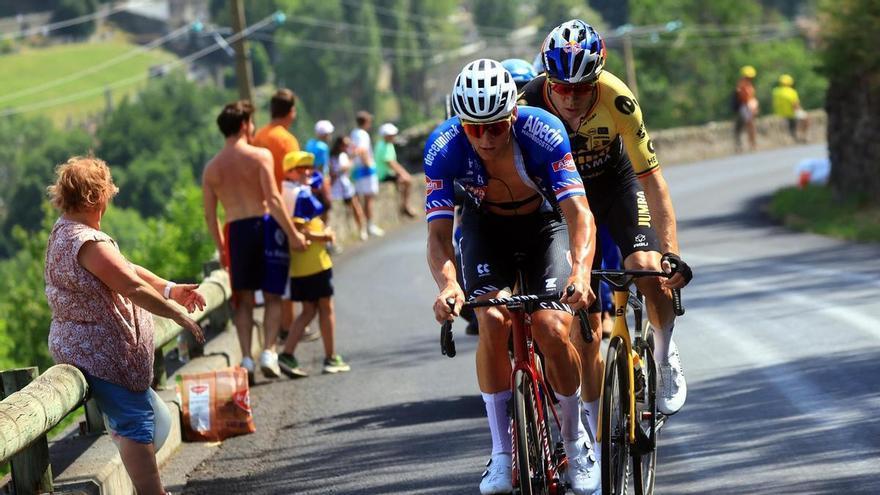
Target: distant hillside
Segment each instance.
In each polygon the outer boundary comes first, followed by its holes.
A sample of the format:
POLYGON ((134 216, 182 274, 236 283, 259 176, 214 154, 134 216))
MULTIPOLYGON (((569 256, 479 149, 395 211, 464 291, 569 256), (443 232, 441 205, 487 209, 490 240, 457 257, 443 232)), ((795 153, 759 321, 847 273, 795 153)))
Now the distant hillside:
MULTIPOLYGON (((175 59, 174 55, 158 50, 141 53, 136 52, 138 45, 119 40, 97 43, 78 43, 58 45, 45 48, 24 48, 16 54, 0 55, 0 73, 12 76, 0 78, 0 112, 9 109, 26 109, 32 105, 56 102, 44 109, 30 110, 27 114, 45 114, 58 124, 63 124, 70 116, 74 121, 103 110, 105 106, 104 86, 141 75, 146 75, 150 67, 175 59), (72 75, 86 71, 102 63, 108 63, 104 68, 74 79, 72 75), (68 101, 62 101, 67 97, 73 98, 77 94, 92 90, 96 92, 68 101), (46 86, 63 78, 71 78, 62 83, 46 86), (118 63, 109 64, 109 61, 123 57, 118 63), (46 87, 38 91, 33 90, 46 87)), ((114 103, 144 84, 143 80, 129 82, 111 91, 114 103)))

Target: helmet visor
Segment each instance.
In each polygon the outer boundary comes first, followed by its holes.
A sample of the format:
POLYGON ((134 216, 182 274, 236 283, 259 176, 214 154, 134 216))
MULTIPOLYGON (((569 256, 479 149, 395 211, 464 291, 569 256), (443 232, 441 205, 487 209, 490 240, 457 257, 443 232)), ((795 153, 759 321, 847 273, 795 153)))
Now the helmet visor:
POLYGON ((479 139, 486 133, 493 137, 497 137, 509 131, 513 121, 512 116, 509 116, 497 121, 482 123, 469 122, 465 120, 461 120, 462 128, 467 135, 475 139, 479 139))
POLYGON ((595 81, 578 83, 572 84, 550 79, 549 82, 551 91, 561 96, 571 96, 580 97, 588 95, 595 89, 595 81))

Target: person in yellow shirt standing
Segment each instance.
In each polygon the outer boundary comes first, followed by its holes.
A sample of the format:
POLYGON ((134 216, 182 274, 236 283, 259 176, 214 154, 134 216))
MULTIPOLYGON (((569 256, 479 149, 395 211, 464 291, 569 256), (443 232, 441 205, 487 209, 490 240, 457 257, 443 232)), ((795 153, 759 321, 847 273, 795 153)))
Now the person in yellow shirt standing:
POLYGON ((783 74, 779 77, 778 84, 772 91, 772 101, 774 114, 787 120, 790 134, 798 142, 805 142, 808 123, 805 112, 800 105, 799 96, 794 86, 794 78, 788 74, 783 74))
POLYGON ((279 356, 279 365, 282 371, 291 378, 305 377, 308 373, 301 368, 294 355, 295 349, 301 339, 308 324, 317 314, 325 352, 323 373, 337 373, 351 370, 340 355, 335 353, 335 314, 333 304, 332 261, 325 245, 335 240, 332 230, 325 226, 321 218, 323 206, 313 194, 309 181, 314 170, 314 155, 308 152, 296 151, 287 154, 282 164, 286 179, 282 185, 282 194, 286 209, 292 213, 295 226, 311 243, 305 252, 292 253, 290 265, 290 299, 302 303, 302 311, 292 323, 283 351, 279 356))

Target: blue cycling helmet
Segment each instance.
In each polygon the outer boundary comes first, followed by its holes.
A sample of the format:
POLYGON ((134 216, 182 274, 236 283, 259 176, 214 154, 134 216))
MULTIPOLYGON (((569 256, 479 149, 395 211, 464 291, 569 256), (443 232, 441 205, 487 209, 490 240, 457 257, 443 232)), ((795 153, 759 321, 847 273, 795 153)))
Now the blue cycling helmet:
POLYGON ((593 82, 600 76, 606 60, 606 51, 604 41, 594 28, 582 20, 574 19, 565 22, 556 27, 549 33, 542 46, 542 56, 544 68, 549 78, 567 83, 593 82))
POLYGON ((510 58, 501 61, 501 65, 511 74, 518 89, 520 89, 538 75, 530 63, 521 59, 510 58))

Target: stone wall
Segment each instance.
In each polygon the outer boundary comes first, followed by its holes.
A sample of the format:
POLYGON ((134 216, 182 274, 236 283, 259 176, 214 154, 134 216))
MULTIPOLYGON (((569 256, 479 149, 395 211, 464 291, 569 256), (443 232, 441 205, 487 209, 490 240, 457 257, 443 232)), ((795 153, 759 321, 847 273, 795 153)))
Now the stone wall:
MULTIPOLYGON (((713 122, 703 125, 660 130, 652 130, 648 126, 661 164, 668 165, 689 162, 735 154, 734 144, 733 121, 713 122)), ((436 125, 434 123, 405 130, 399 137, 398 153, 401 163, 411 170, 421 171, 421 162, 425 140, 436 125)), ((783 119, 773 116, 765 116, 758 119, 758 149, 768 149, 787 146, 795 144, 788 131, 787 122, 783 119)), ((810 126, 807 137, 807 142, 812 143, 825 142, 827 117, 823 109, 809 112, 810 126)), ((747 136, 743 135, 744 143, 747 136)))
MULTIPOLYGON (((721 122, 712 122, 704 125, 661 130, 650 132, 660 161, 665 166, 702 160, 735 154, 733 121, 721 122)), ((414 181, 410 204, 422 215, 424 196, 424 177, 421 169, 423 149, 427 137, 438 123, 432 123, 404 130, 398 138, 397 150, 400 162, 412 172, 414 181)), ((773 116, 759 117, 757 124, 758 138, 757 143, 758 149, 771 149, 795 144, 789 133, 786 120, 773 116)), ((382 183, 375 205, 376 223, 383 228, 393 228, 401 223, 416 221, 400 215, 397 205, 397 192, 393 183, 382 183)), ((341 202, 335 202, 330 217, 330 224, 336 232, 342 245, 350 245, 357 242, 357 234, 354 222, 347 207, 341 202)), ((827 117, 823 109, 809 112, 810 125, 807 135, 807 143, 825 142, 827 117)), ((748 141, 743 134, 743 143, 748 141)))

